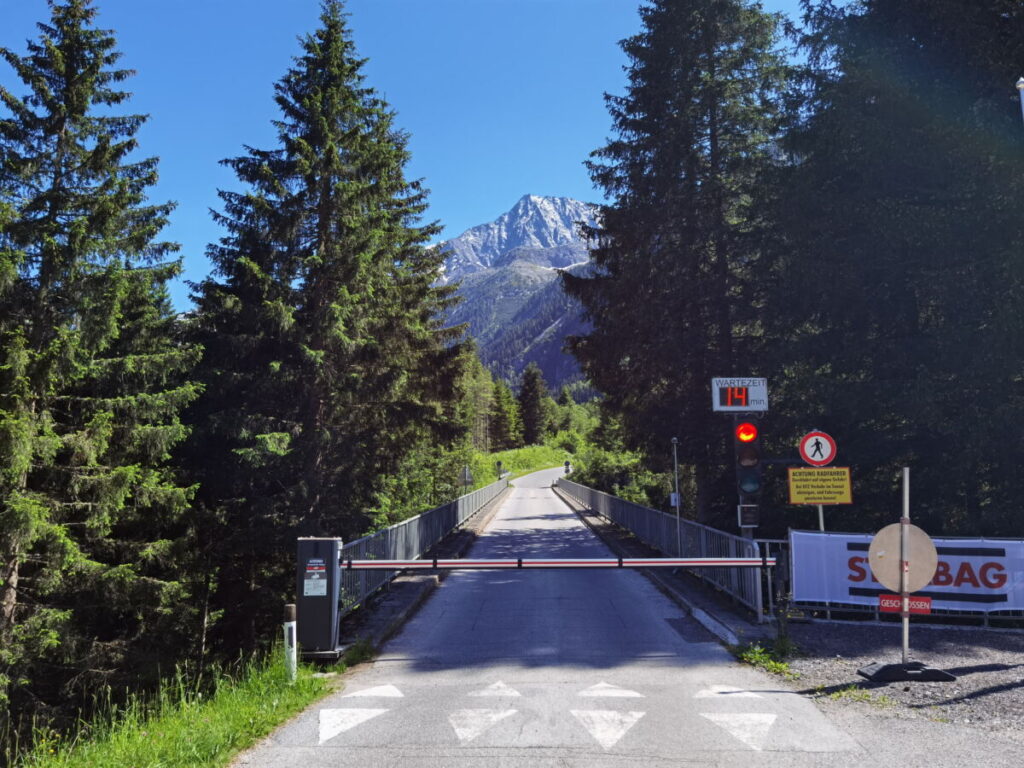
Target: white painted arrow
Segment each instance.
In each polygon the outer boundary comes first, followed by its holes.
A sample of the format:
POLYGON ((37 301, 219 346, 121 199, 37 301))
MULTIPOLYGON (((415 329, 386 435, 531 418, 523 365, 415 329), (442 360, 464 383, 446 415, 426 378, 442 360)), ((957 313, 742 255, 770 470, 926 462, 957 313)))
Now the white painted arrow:
POLYGON ((730 733, 734 737, 756 750, 760 751, 767 735, 777 717, 775 714, 761 713, 701 713, 703 717, 709 720, 730 733))
POLYGON ((320 709, 319 714, 319 744, 322 744, 340 734, 389 711, 385 709, 320 709))
POLYGON ((712 698, 724 695, 729 698, 762 698, 760 695, 751 691, 735 687, 720 685, 713 685, 708 688, 702 690, 695 694, 694 698, 712 698))
POLYGON ((480 709, 467 709, 457 711, 450 714, 448 719, 460 741, 464 743, 474 739, 498 722, 516 713, 515 709, 500 710, 480 709))
POLYGON ((341 698, 358 697, 376 697, 399 698, 404 696, 394 685, 382 685, 346 694, 341 698))
POLYGON ((644 716, 644 712, 631 711, 627 712, 600 710, 591 710, 587 711, 571 710, 571 714, 584 726, 590 734, 606 751, 612 747, 644 716))
POLYGON ((643 697, 641 693, 602 682, 578 693, 579 696, 590 697, 643 697))
POLYGON ((482 690, 468 694, 469 696, 478 697, 520 697, 520 693, 503 682, 499 681, 482 690))

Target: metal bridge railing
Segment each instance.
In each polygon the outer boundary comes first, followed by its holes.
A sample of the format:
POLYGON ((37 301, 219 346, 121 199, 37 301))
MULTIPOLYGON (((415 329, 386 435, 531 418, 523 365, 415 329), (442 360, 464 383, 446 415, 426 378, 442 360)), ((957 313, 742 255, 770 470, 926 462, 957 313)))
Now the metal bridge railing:
MULTIPOLYGON (((760 558, 759 545, 754 541, 687 520, 680 520, 677 538, 677 518, 673 515, 639 505, 559 477, 556 481, 557 487, 592 511, 630 531, 646 544, 671 557, 760 558)), ((704 581, 727 593, 740 603, 753 610, 759 622, 764 620, 760 569, 719 567, 715 568, 693 568, 692 572, 704 581)))
MULTIPOLYGON (((500 494, 509 485, 504 478, 452 501, 382 530, 343 545, 340 558, 356 560, 409 560, 416 559, 500 494)), ((340 614, 345 615, 396 576, 397 570, 342 571, 340 590, 340 614)))

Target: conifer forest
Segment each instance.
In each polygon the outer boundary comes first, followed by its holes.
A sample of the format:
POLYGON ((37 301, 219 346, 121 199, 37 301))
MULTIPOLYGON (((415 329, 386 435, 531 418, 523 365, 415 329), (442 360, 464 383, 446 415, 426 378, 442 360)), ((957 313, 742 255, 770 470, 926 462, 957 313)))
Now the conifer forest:
MULTIPOLYGON (((490 452, 549 442, 573 454, 579 481, 664 510, 672 487, 672 437, 677 439, 684 516, 732 531, 736 504, 729 423, 709 408, 709 382, 715 376, 766 376, 773 406, 760 422, 768 454, 789 460, 801 435, 816 427, 836 436, 854 476, 856 505, 834 511, 834 530, 872 531, 896 518, 900 466, 914 467, 915 521, 932 534, 1023 537, 1024 383, 1024 124, 1015 82, 1024 70, 1023 0, 804 0, 802 24, 793 24, 747 0, 639 0, 641 32, 623 41, 627 81, 606 94, 610 138, 584 161, 599 199, 597 224, 588 228, 591 270, 562 276, 564 290, 585 312, 587 331, 566 340, 586 379, 552 394, 535 365, 511 382, 484 368, 465 329, 445 323, 458 286, 446 285, 425 181, 407 178, 408 140, 391 105, 368 82, 342 0, 323 0, 320 19, 274 87, 276 141, 223 160, 237 180, 214 215, 223 235, 206 250, 213 271, 191 286, 192 310, 176 312, 166 286, 181 273, 181 249, 161 236, 175 205, 150 198, 160 165, 135 138, 148 116, 132 112, 132 72, 121 68, 116 32, 95 25, 100 0, 55 0, 24 50, 0 49, 19 86, 0 89, 0 739, 49 723, 58 729, 86 714, 96 689, 145 690, 180 665, 200 666, 264 650, 276 637, 281 605, 293 597, 294 538, 301 535, 362 536, 461 495, 459 469, 490 452)), ((785 471, 768 469, 760 535, 783 536, 793 521, 785 496, 785 471)))

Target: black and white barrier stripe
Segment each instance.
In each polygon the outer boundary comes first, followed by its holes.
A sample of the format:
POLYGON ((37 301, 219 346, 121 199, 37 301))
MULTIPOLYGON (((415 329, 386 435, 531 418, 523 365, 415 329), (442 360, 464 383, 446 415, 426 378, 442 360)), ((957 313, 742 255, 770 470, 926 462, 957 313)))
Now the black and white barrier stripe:
POLYGON ((569 568, 648 568, 667 567, 671 568, 686 567, 694 568, 713 567, 773 567, 776 563, 776 558, 763 556, 755 558, 627 558, 601 559, 528 559, 524 558, 479 560, 461 559, 383 560, 364 560, 342 559, 340 565, 344 570, 371 569, 403 570, 412 569, 546 569, 569 568))

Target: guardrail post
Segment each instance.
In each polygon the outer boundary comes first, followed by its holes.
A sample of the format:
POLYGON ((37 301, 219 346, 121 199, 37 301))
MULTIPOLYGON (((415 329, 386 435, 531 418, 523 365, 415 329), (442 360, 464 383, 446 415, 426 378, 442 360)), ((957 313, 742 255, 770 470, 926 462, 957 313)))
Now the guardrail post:
POLYGON ((283 633, 286 676, 289 683, 295 683, 297 675, 297 649, 296 626, 296 604, 289 603, 285 605, 284 612, 283 633))
MULTIPOLYGON (((753 582, 755 602, 756 606, 757 623, 765 623, 762 585, 765 575, 766 568, 756 571, 756 577, 749 580, 753 582)), ((756 541, 752 541, 753 547, 753 551, 752 556, 765 558, 767 555, 760 553, 760 544, 756 541)))
POLYGON ((338 639, 340 580, 339 558, 342 542, 340 538, 311 538, 298 538, 297 551, 297 586, 296 597, 297 619, 297 639, 303 650, 303 655, 325 655, 338 653, 338 639))

